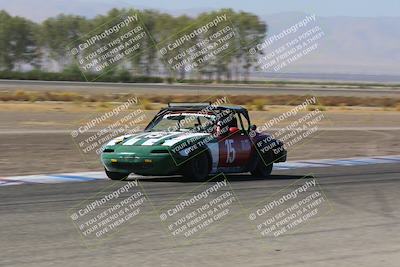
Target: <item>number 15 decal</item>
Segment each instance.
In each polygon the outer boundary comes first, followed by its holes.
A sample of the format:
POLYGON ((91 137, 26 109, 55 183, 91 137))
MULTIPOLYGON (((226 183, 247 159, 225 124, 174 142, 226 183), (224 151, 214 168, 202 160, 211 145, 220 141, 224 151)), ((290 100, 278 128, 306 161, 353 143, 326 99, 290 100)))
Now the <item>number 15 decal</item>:
POLYGON ((225 141, 225 145, 227 150, 227 154, 226 163, 233 163, 235 160, 236 153, 235 149, 233 145, 234 141, 233 139, 228 139, 226 140, 225 141))

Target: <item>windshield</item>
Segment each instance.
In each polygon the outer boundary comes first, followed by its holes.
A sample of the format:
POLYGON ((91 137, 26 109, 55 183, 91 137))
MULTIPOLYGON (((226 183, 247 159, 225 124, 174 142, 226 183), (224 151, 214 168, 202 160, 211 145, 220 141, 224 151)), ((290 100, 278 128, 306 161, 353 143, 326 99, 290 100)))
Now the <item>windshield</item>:
POLYGON ((152 126, 147 131, 178 131, 185 132, 189 131, 198 132, 205 132, 213 126, 215 121, 215 115, 204 114, 188 113, 171 113, 165 115, 159 119, 154 122, 152 126))

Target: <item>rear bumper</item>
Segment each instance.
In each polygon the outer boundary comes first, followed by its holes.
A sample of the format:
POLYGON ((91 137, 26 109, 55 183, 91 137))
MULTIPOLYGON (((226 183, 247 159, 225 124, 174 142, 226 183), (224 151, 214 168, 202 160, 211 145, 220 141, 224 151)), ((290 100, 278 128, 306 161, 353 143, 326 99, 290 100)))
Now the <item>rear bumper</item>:
POLYGON ((287 159, 287 152, 284 147, 283 143, 281 142, 279 147, 276 148, 272 150, 273 152, 273 162, 277 163, 280 162, 285 162, 287 159))
POLYGON ((288 151, 284 150, 282 151, 276 155, 274 161, 275 163, 282 162, 286 162, 287 158, 287 152, 288 151))

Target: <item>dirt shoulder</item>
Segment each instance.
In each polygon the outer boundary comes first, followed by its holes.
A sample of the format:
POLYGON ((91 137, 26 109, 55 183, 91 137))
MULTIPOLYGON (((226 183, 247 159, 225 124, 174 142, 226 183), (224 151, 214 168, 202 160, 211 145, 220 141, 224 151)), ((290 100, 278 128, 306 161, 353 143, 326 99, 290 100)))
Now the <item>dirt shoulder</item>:
MULTIPOLYGON (((72 138, 71 132, 95 116, 109 111, 112 106, 104 106, 94 103, 90 104, 62 103, 12 103, 0 104, 0 136, 1 140, 0 147, 1 151, 0 164, 1 176, 6 176, 24 174, 102 170, 98 155, 94 153, 84 153, 76 146, 76 139, 72 138)), ((378 108, 357 108, 351 109, 329 108, 322 112, 325 118, 320 122, 318 131, 290 147, 288 160, 353 157, 354 156, 370 156, 400 154, 400 111, 388 111, 378 108)), ((283 106, 271 106, 265 111, 251 111, 250 115, 254 123, 260 126, 291 108, 283 106)), ((154 115, 157 110, 144 111, 146 118, 137 125, 142 129, 154 115)), ((106 123, 92 130, 97 131, 106 126, 106 123)), ((285 127, 288 123, 284 122, 277 127, 285 127)), ((300 112, 297 117, 303 116, 307 112, 300 112)), ((278 129, 272 129, 272 133, 278 129)))

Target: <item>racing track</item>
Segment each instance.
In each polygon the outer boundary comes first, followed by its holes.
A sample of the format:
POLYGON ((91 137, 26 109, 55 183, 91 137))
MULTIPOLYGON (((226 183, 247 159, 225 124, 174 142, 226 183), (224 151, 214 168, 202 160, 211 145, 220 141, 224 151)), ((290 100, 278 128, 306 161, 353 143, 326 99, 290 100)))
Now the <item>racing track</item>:
POLYGON ((223 94, 233 95, 236 94, 266 94, 271 95, 280 94, 301 95, 310 94, 320 96, 339 96, 378 97, 387 96, 398 97, 400 94, 400 89, 396 87, 376 88, 342 88, 339 86, 329 87, 325 88, 321 86, 281 86, 267 87, 260 85, 250 85, 246 84, 230 85, 214 85, 180 84, 134 83, 116 83, 94 82, 77 82, 55 81, 5 80, 0 80, 0 90, 19 90, 24 89, 36 91, 60 90, 64 90, 79 92, 87 92, 94 91, 97 93, 108 93, 112 92, 125 93, 164 93, 164 94, 173 92, 180 93, 212 93, 218 90, 223 94))
MULTIPOLYGON (((175 243, 164 233, 157 213, 144 214, 142 220, 128 226, 114 237, 93 248, 85 247, 67 214, 67 210, 110 184, 109 180, 96 180, 78 183, 74 182, 57 184, 28 184, 0 187, 0 227, 1 235, 0 266, 245 266, 398 266, 400 259, 400 200, 399 196, 400 182, 400 163, 383 164, 284 169, 274 171, 272 179, 266 180, 254 179, 246 175, 229 176, 231 186, 245 208, 253 208, 256 202, 307 175, 315 175, 331 206, 328 212, 304 224, 295 231, 274 239, 263 239, 258 236, 246 216, 240 214, 233 220, 222 225, 217 232, 193 239, 190 244, 175 243)), ((177 178, 164 178, 151 177, 139 179, 156 209, 181 195, 189 191, 197 184, 180 182, 177 178)))

